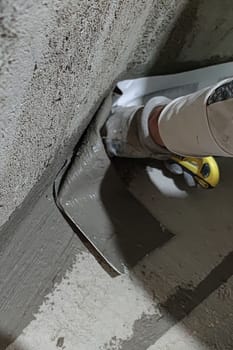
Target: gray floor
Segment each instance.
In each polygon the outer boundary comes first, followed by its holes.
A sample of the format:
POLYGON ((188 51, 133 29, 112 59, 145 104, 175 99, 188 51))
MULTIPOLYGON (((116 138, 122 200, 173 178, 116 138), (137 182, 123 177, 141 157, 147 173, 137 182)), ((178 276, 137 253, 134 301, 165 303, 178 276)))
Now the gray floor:
POLYGON ((71 265, 76 253, 82 250, 82 246, 71 229, 58 211, 54 203, 52 195, 52 188, 49 188, 36 203, 30 203, 31 207, 27 205, 25 209, 25 217, 21 222, 17 216, 11 220, 9 227, 5 232, 5 237, 1 236, 2 250, 0 258, 1 264, 0 278, 1 284, 0 317, 1 321, 0 340, 0 348, 4 349, 6 344, 10 342, 12 338, 18 335, 22 330, 33 318, 33 312, 36 312, 44 297, 47 293, 60 278, 66 270, 71 265))
POLYGON ((1 294, 6 296, 1 301, 1 317, 4 321, 2 331, 2 339, 9 340, 9 335, 16 335, 27 325, 23 332, 8 350, 28 350, 38 349, 43 343, 43 349, 48 350, 60 348, 89 350, 106 349, 118 350, 138 349, 142 350, 175 349, 179 350, 188 349, 233 349, 233 313, 232 302, 233 275, 232 182, 231 176, 233 166, 231 161, 220 161, 222 178, 219 187, 212 191, 186 190, 181 179, 172 179, 162 170, 141 164, 133 167, 130 187, 132 191, 164 225, 176 235, 168 243, 145 258, 130 273, 114 278, 110 277, 101 267, 92 255, 87 252, 60 215, 54 205, 51 194, 51 187, 41 198, 24 221, 19 224, 17 232, 1 256, 1 261, 12 261, 11 266, 5 266, 2 262, 1 279, 5 279, 5 286, 1 294), (21 249, 27 245, 27 254, 21 255, 21 249), (13 255, 13 259, 5 259, 9 254, 13 255))

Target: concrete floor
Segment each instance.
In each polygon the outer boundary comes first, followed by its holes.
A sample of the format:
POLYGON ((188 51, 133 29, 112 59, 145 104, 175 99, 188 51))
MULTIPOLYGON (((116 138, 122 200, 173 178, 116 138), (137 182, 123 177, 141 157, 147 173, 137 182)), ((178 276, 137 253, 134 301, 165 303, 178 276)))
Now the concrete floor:
POLYGON ((44 194, 18 228, 17 235, 5 254, 14 254, 15 258, 8 280, 9 288, 7 302, 1 306, 1 313, 7 312, 6 329, 16 331, 16 309, 19 314, 24 310, 28 310, 27 325, 23 332, 7 350, 31 350, 41 348, 45 350, 60 349, 103 350, 129 350, 133 349, 148 350, 188 350, 207 350, 218 349, 229 350, 233 348, 233 275, 232 196, 232 178, 233 165, 231 161, 220 161, 222 179, 219 187, 212 191, 194 189, 188 190, 184 187, 182 179, 172 179, 161 170, 142 164, 136 165, 133 171, 134 175, 130 186, 131 190, 165 226, 167 226, 176 236, 160 249, 153 252, 142 261, 131 271, 124 275, 113 278, 106 273, 91 254, 87 251, 57 211, 52 199, 51 188, 44 194), (28 255, 23 257, 24 263, 17 261, 21 248, 30 241, 30 235, 37 237, 32 245, 28 243, 28 255), (34 264, 44 264, 39 277, 35 273, 34 264), (14 274, 22 276, 18 285, 14 286, 14 274), (54 240, 54 234, 58 239, 51 253, 51 244, 54 240), (34 310, 34 319, 29 323, 32 310, 34 310), (45 294, 41 307, 36 309, 45 294), (24 292, 26 288, 31 288, 31 292, 24 292), (50 282, 53 275, 54 287, 50 282), (49 288, 46 294, 45 285, 49 288), (38 282, 41 281, 42 290, 38 282))

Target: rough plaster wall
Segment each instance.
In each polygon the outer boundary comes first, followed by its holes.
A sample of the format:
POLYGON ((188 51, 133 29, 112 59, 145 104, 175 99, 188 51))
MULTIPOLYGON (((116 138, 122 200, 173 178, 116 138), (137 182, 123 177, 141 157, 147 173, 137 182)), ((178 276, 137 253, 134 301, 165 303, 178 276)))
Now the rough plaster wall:
POLYGON ((149 64, 150 68, 150 74, 174 73, 178 71, 182 71, 210 65, 229 61, 233 61, 233 50, 232 46, 233 34, 232 22, 233 16, 232 0, 211 0, 196 0, 187 2, 182 11, 178 16, 172 31, 167 33, 167 39, 159 50, 151 50, 150 60, 149 64))
POLYGON ((196 16, 196 20, 191 31, 187 36, 184 44, 178 56, 178 60, 182 62, 188 62, 186 61, 197 62, 202 65, 204 65, 232 60, 233 54, 232 42, 233 36, 233 28, 232 24, 233 14, 232 0, 222 0, 224 1, 214 0, 210 1, 206 0, 201 0, 198 5, 196 16))
POLYGON ((71 150, 86 127, 95 109, 105 93, 118 77, 136 76, 146 72, 153 74, 166 73, 229 60, 233 57, 232 46, 233 34, 232 27, 233 9, 231 0, 213 0, 210 7, 208 0, 100 0, 69 0, 65 1, 53 0, 38 1, 34 0, 2 0, 0 4, 0 131, 1 146, 0 151, 0 225, 4 223, 12 212, 22 201, 46 169, 53 176, 65 157, 64 150, 71 150), (59 160, 54 167, 54 158, 59 160))
POLYGON ((0 32, 0 111, 0 136, 1 140, 0 157, 0 225, 4 223, 15 208, 20 204, 44 171, 51 163, 58 151, 62 152, 64 146, 70 142, 70 138, 75 135, 77 139, 83 131, 91 117, 91 112, 114 81, 122 72, 126 71, 135 50, 143 59, 139 62, 133 62, 133 66, 143 64, 148 58, 148 51, 155 42, 156 36, 156 49, 162 44, 177 16, 187 1, 183 0, 139 0, 107 0, 66 1, 54 0, 2 0, 1 5, 0 32), (153 30, 147 24, 147 19, 154 15, 153 30), (142 40, 146 47, 138 44, 138 37, 144 33, 142 40))

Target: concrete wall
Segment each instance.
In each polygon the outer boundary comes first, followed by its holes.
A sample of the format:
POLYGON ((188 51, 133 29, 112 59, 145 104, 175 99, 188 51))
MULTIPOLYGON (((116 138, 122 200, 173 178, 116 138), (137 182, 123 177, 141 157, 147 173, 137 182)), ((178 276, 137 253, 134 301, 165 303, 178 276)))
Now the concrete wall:
POLYGON ((1 48, 0 59, 0 138, 1 142, 0 155, 0 225, 4 223, 12 212, 22 201, 46 169, 53 161, 56 154, 60 160, 65 145, 73 145, 83 131, 92 115, 93 110, 116 78, 123 72, 127 70, 127 66, 132 62, 132 67, 148 63, 148 51, 160 45, 186 2, 182 0, 157 1, 153 0, 88 0, 84 1, 70 0, 65 1, 55 0, 2 0, 1 5, 0 32, 0 44, 1 48), (149 20, 153 15, 153 25, 149 20), (138 56, 138 62, 133 60, 138 56))
POLYGON ((158 73, 179 70, 206 63, 227 60, 232 57, 232 22, 233 12, 230 0, 211 0, 211 12, 208 0, 90 0, 69 0, 65 1, 55 0, 1 0, 0 35, 0 138, 1 142, 0 155, 0 225, 4 223, 17 206, 19 206, 47 168, 47 174, 43 181, 56 173, 66 154, 72 148, 87 125, 95 109, 108 89, 119 76, 138 75, 145 72, 158 73))

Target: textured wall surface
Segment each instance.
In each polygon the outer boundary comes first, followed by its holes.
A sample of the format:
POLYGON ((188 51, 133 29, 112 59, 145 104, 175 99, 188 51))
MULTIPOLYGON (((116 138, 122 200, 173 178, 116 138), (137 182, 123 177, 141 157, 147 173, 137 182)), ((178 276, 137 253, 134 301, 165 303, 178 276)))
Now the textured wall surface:
POLYGON ((231 43, 233 38, 232 23, 233 10, 230 0, 212 0, 210 9, 209 0, 190 0, 88 0, 83 1, 71 0, 64 1, 56 0, 2 0, 0 5, 1 9, 0 28, 0 127, 0 225, 5 222, 14 209, 20 204, 33 186, 54 160, 56 154, 60 160, 65 145, 73 146, 91 118, 94 110, 106 91, 119 76, 137 75, 146 70, 152 73, 160 73, 190 68, 196 65, 225 61, 232 57, 231 43))
POLYGON ((137 52, 138 62, 133 62, 133 66, 147 63, 148 51, 153 46, 159 47, 185 1, 177 0, 156 1, 152 0, 116 0, 112 1, 102 0, 70 1, 48 0, 41 1, 31 0, 4 0, 1 2, 0 41, 1 50, 0 57, 0 138, 1 142, 0 153, 0 225, 6 220, 14 209, 18 206, 54 158, 55 154, 63 149, 65 144, 70 142, 71 135, 80 136, 91 117, 91 112, 114 81, 125 70, 137 52), (147 21, 153 14, 153 26, 147 21), (141 38, 141 44, 137 41, 141 38))

